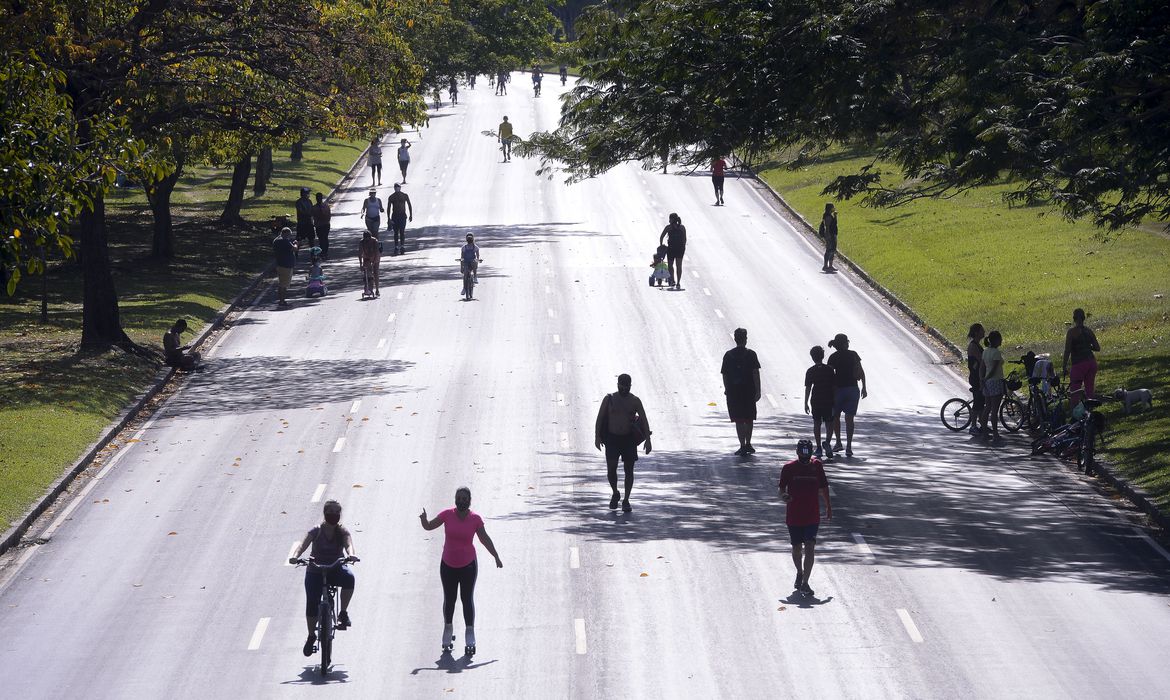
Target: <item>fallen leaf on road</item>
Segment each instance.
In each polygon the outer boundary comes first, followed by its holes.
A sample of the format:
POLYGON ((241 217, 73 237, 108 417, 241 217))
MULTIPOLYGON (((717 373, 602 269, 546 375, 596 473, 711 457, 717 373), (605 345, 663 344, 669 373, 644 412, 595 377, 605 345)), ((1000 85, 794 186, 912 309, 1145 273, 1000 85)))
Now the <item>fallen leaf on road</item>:
POLYGON ((642 572, 640 575, 640 577, 647 577, 650 575, 646 572, 642 572))
POLYGON ((780 606, 779 608, 778 606, 778 611, 784 611, 786 610, 786 606, 780 606))
POLYGON ((710 402, 706 405, 711 406, 715 406, 718 404, 715 402, 710 402))
POLYGON ((168 532, 168 536, 173 536, 179 534, 175 531, 170 531, 172 532, 168 532))
POLYGON ((365 487, 361 484, 355 484, 351 487, 354 488, 363 488, 365 487))
POLYGON ((140 583, 136 583, 132 585, 134 586, 132 587, 141 587, 144 585, 140 583))

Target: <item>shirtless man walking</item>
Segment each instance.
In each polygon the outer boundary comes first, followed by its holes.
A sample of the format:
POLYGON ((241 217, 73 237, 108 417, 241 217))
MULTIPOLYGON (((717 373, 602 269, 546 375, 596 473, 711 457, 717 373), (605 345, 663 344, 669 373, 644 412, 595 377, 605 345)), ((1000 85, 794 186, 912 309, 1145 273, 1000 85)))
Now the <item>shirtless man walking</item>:
POLYGON ((394 237, 394 243, 393 254, 400 255, 404 253, 405 233, 406 223, 413 220, 413 209, 409 196, 401 191, 401 185, 395 183, 393 187, 395 192, 388 197, 387 202, 390 207, 390 224, 394 237))
POLYGON ((630 392, 632 381, 630 375, 622 374, 617 377, 618 392, 604 396, 595 424, 595 447, 600 450, 604 444, 607 466, 607 475, 612 491, 610 509, 617 509, 620 500, 623 512, 632 512, 629 500, 634 478, 633 466, 637 458, 637 448, 644 438, 644 453, 651 454, 651 433, 645 410, 640 399, 630 392), (625 477, 623 498, 619 493, 617 483, 617 463, 620 456, 623 463, 625 477))

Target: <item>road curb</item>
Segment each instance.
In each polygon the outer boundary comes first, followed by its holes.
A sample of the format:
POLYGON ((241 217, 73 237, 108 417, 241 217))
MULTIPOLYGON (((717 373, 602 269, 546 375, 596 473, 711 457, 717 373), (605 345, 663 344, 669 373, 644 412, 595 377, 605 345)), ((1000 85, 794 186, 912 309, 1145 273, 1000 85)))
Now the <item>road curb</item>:
MULTIPOLYGON (((70 486, 77 476, 87 469, 100 452, 107 448, 113 441, 134 419, 138 418, 148 404, 168 383, 176 372, 172 367, 160 371, 145 391, 129 403, 85 451, 64 473, 47 488, 45 494, 27 510, 24 516, 18 522, 7 529, 0 540, 0 556, 19 544, 24 536, 36 521, 70 486)), ((222 307, 191 344, 192 349, 200 348, 213 333, 221 328, 228 315, 237 309, 244 300, 249 298, 273 273, 275 263, 270 263, 230 302, 222 307)), ((368 146, 358 157, 347 173, 340 178, 328 195, 327 201, 332 201, 336 192, 356 177, 366 159, 368 146)))
MULTIPOLYGON (((897 308, 916 324, 918 328, 952 352, 959 361, 965 357, 964 350, 950 341, 933 327, 929 326, 913 309, 846 256, 838 252, 836 257, 889 303, 897 308)), ((1161 528, 1163 532, 1170 532, 1170 516, 1161 512, 1146 493, 1115 473, 1108 463, 1100 462, 1096 464, 1099 478, 1122 495, 1161 528)), ((750 168, 741 166, 744 171, 773 198, 789 216, 803 226, 798 231, 819 244, 822 240, 816 228, 797 211, 769 184, 750 168)), ((962 380, 967 380, 956 372, 962 380)))

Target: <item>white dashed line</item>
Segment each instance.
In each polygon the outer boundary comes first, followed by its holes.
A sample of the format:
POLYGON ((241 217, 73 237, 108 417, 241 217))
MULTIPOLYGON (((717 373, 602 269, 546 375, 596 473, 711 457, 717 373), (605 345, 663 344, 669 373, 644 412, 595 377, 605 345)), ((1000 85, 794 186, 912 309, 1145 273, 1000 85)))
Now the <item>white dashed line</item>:
POLYGON ((858 551, 869 557, 874 557, 874 553, 860 533, 852 533, 852 537, 857 544, 858 551))
POLYGON ((563 373, 563 363, 558 360, 555 364, 555 373, 559 375, 563 373))
POLYGON ((769 393, 770 394, 765 394, 765 396, 769 402, 772 408, 778 408, 778 404, 773 396, 769 393))
POLYGON ((396 298, 398 300, 404 299, 403 298, 403 294, 402 292, 398 292, 396 298))
POLYGON ((547 311, 549 318, 555 318, 555 313, 554 309, 550 308, 547 311))
POLYGON ((271 618, 267 617, 262 617, 258 622, 248 646, 248 650, 258 650, 261 644, 264 635, 268 627, 271 618))
POLYGON ((552 336, 553 340, 553 344, 560 344, 560 337, 557 333, 552 336))
POLYGON ((587 649, 586 644, 585 621, 583 618, 578 618, 574 620, 575 626, 576 648, 576 653, 580 655, 586 654, 587 649))
POLYGON ((361 405, 361 400, 355 400, 352 404, 349 412, 352 414, 356 413, 359 409, 361 405))
POLYGON ((570 555, 570 569, 578 569, 580 565, 579 548, 574 546, 575 547, 570 547, 569 553, 570 555))
POLYGON ((709 289, 704 287, 703 290, 704 294, 708 296, 711 296, 711 293, 709 289))
POLYGON ((724 314, 719 309, 715 309, 714 312, 717 317, 721 319, 725 318, 724 314))
POLYGON ((318 503, 322 498, 327 487, 327 484, 321 482, 316 488, 311 498, 311 503, 318 503))
POLYGON ((343 448, 345 443, 346 437, 341 437, 337 439, 337 440, 332 450, 333 453, 339 453, 343 448))
POLYGON ((1135 527, 1134 529, 1135 533, 1160 555, 1170 561, 1170 553, 1151 537, 1140 529, 1135 527))
POLYGON ((396 315, 395 313, 391 313, 387 318, 387 322, 390 323, 394 322, 396 315))
POLYGON ((916 643, 923 643, 923 638, 907 610, 899 608, 896 611, 912 641, 916 643))
POLYGON ((386 338, 380 338, 377 344, 377 348, 380 349, 384 348, 387 342, 386 338))
POLYGON ((546 285, 545 286, 545 291, 546 293, 550 293, 552 292, 551 287, 552 286, 546 285))

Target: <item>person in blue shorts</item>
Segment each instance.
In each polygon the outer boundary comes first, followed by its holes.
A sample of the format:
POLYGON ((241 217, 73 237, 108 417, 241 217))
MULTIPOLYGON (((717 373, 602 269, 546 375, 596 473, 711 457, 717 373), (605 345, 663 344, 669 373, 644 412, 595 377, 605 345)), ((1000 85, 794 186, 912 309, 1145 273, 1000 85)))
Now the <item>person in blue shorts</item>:
POLYGON ((841 417, 844 413, 846 428, 846 443, 844 447, 847 458, 853 456, 852 444, 854 432, 854 417, 858 409, 860 399, 867 397, 866 378, 859 354, 849 349, 849 339, 845 334, 839 333, 827 344, 836 350, 829 356, 827 363, 835 372, 835 391, 833 413, 836 442, 833 449, 839 452, 842 448, 841 437, 841 417))

